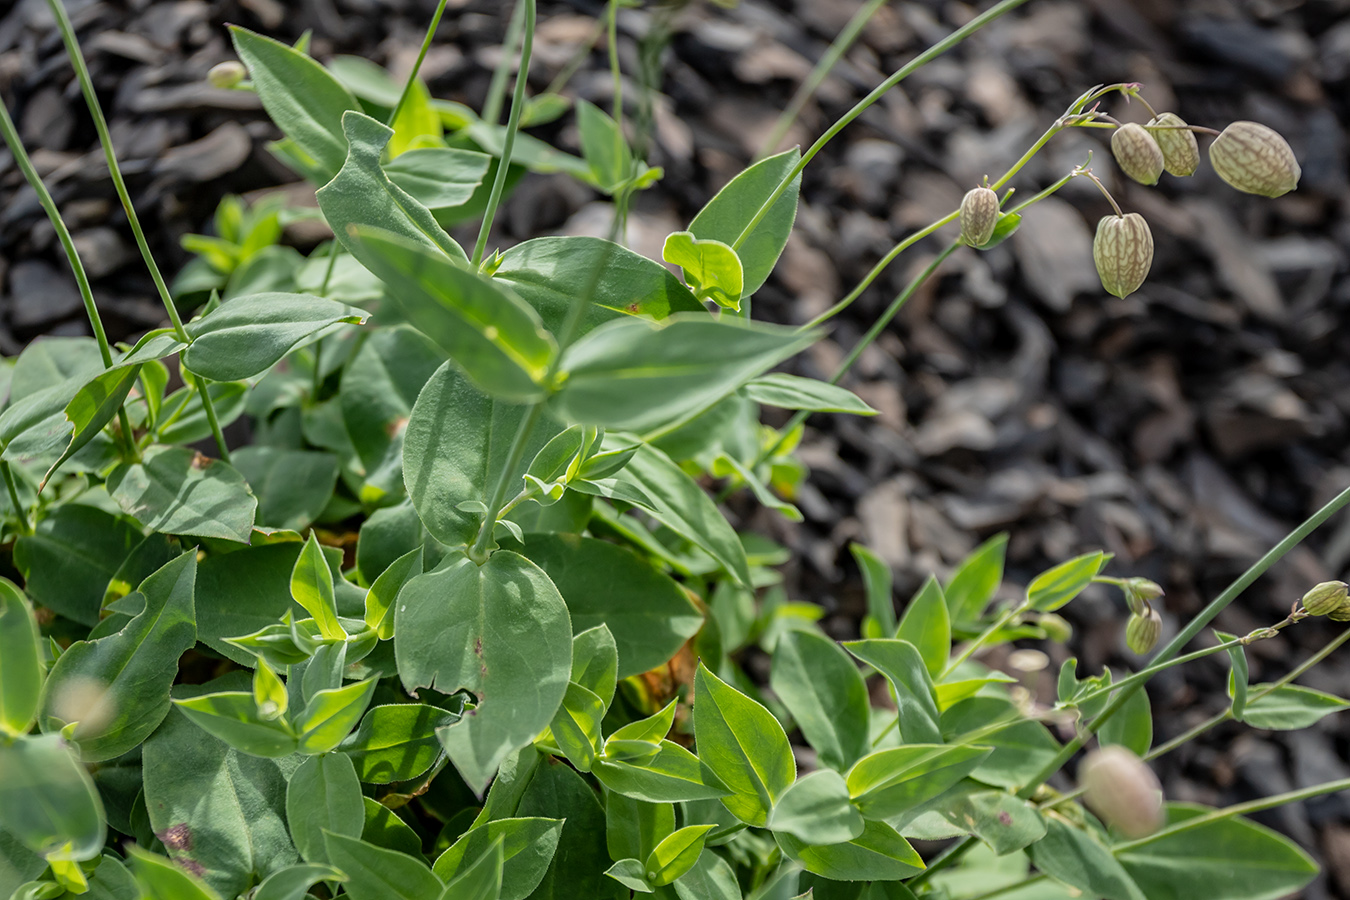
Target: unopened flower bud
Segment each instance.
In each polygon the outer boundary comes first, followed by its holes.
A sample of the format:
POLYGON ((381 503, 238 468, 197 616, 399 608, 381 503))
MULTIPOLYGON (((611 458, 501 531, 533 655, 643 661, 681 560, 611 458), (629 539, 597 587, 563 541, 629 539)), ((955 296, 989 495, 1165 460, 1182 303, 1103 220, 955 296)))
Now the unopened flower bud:
POLYGON ((1316 585, 1303 596, 1301 603, 1305 611, 1312 616, 1321 616, 1328 615, 1336 611, 1350 596, 1350 589, 1345 582, 1338 581, 1328 581, 1316 585))
POLYGON ((1156 184, 1164 168, 1164 154, 1157 140, 1141 125, 1130 123, 1118 127, 1111 136, 1111 148, 1118 165, 1132 179, 1147 186, 1156 184))
POLYGON ((1103 287, 1110 293, 1118 297, 1126 297, 1141 286, 1150 269, 1153 256, 1153 241, 1150 230, 1143 217, 1135 212, 1123 215, 1111 215, 1100 219, 1093 245, 1093 257, 1103 287))
POLYGON ((1344 601, 1334 610, 1326 615, 1330 620, 1338 622, 1350 622, 1350 599, 1344 601))
POLYGON ((207 80, 213 87, 225 89, 233 88, 243 81, 247 74, 247 70, 243 64, 237 61, 225 61, 211 68, 207 75, 207 80))
POLYGON ((1146 127, 1161 149, 1163 156, 1165 171, 1176 176, 1191 176, 1199 166, 1199 154, 1198 143, 1194 133, 1186 128, 1187 123, 1174 113, 1167 112, 1153 118, 1146 127))
POLYGON ((962 242, 974 247, 979 247, 989 242, 992 237, 997 224, 1000 206, 997 194, 992 189, 985 187, 976 187, 965 194, 960 209, 960 235, 962 242))
POLYGON ((1164 823, 1163 798, 1160 783, 1148 765, 1125 747, 1111 745, 1089 752, 1080 769, 1080 783, 1084 786, 1086 803, 1105 823, 1121 832, 1127 839, 1138 839, 1156 832, 1164 823))
POLYGON ((1044 632, 1047 639, 1057 643, 1065 643, 1072 637, 1073 631, 1069 622, 1057 614, 1053 613, 1045 613, 1040 616, 1037 623, 1044 632))
POLYGON ((1277 197, 1294 190, 1301 176, 1301 169, 1288 143, 1274 130, 1255 122, 1241 121, 1230 124, 1209 147, 1209 157, 1216 171, 1224 181, 1240 191, 1270 197, 1277 197))
POLYGON ((1150 652, 1157 643, 1161 634, 1161 618, 1155 610, 1150 608, 1140 614, 1131 614, 1126 627, 1126 645, 1135 654, 1142 655, 1150 652))
POLYGON ((1127 602, 1132 613, 1142 614, 1151 601, 1163 596, 1164 592, 1161 586, 1149 579, 1138 577, 1133 577, 1125 580, 1123 587, 1127 602))

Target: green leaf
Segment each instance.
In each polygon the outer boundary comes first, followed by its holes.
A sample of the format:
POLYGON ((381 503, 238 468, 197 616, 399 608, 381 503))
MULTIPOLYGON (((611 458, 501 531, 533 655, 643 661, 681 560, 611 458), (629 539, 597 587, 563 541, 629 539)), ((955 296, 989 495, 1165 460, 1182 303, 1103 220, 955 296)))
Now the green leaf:
POLYGON ((863 816, 851 801, 849 788, 837 771, 819 770, 797 780, 782 794, 769 816, 766 827, 775 832, 785 832, 806 843, 821 845, 847 842, 860 836, 865 828, 863 816))
MULTIPOLYGON (((427 381, 411 411, 403 445, 403 471, 407 489, 420 518, 433 537, 449 546, 471 544, 476 536, 483 513, 465 509, 465 504, 487 503, 487 495, 507 463, 508 451, 527 409, 496 400, 478 390, 453 363, 446 363, 427 381)), ((507 476, 507 484, 519 485, 528 462, 558 429, 546 421, 535 428, 517 469, 507 476)))
POLYGON ((597 539, 572 535, 527 534, 522 553, 549 576, 566 602, 573 627, 579 634, 604 624, 612 634, 618 655, 617 678, 627 678, 665 664, 703 624, 703 616, 678 584, 627 549, 597 539))
POLYGON ((679 312, 705 312, 703 307, 673 273, 660 264, 618 244, 598 238, 582 236, 540 237, 514 246, 503 254, 493 280, 506 282, 538 312, 548 330, 560 331, 575 300, 590 290, 590 300, 583 313, 578 330, 578 337, 607 321, 632 314, 660 320, 679 312))
POLYGON ((381 228, 358 226, 347 234, 356 256, 391 289, 388 295, 409 323, 444 349, 485 392, 517 403, 541 399, 547 387, 543 380, 558 349, 552 336, 544 329, 538 315, 506 286, 461 267, 441 252, 425 248, 381 228))
POLYGON ((946 668, 951 650, 951 627, 947 605, 940 585, 935 577, 930 576, 911 600, 899 624, 896 637, 914 645, 919 652, 930 674, 937 679, 946 668))
POLYGON ((746 384, 746 392, 750 399, 758 403, 779 408, 817 412, 834 412, 868 416, 876 415, 877 411, 850 391, 825 381, 780 373, 770 373, 751 380, 746 384))
POLYGON ((1027 601, 1031 609, 1043 612, 1052 612, 1067 604, 1086 588, 1097 575, 1110 557, 1102 551, 1082 555, 1052 568, 1035 577, 1027 589, 1027 601))
POLYGON ((611 193, 620 185, 629 179, 633 169, 633 157, 619 125, 607 114, 587 101, 579 99, 576 103, 577 123, 579 129, 583 156, 589 166, 595 185, 607 193, 611 193))
POLYGON ((691 232, 683 231, 668 235, 661 254, 664 261, 682 268, 685 280, 699 300, 710 300, 721 307, 739 311, 744 279, 741 262, 735 251, 728 244, 714 240, 699 240, 691 232))
POLYGON ((460 720, 457 714, 439 707, 421 704, 399 703, 372 707, 367 711, 356 731, 346 738, 338 747, 352 760, 361 783, 384 784, 413 779, 427 771, 435 761, 441 750, 435 732, 460 720))
POLYGON ((397 852, 377 847, 360 840, 330 832, 325 835, 328 857, 341 862, 340 868, 348 878, 343 887, 353 900, 427 900, 440 897, 444 884, 422 860, 397 852))
MULTIPOLYGON (((1177 900, 1199 897, 1215 900, 1274 900, 1295 894, 1315 877, 1319 868, 1293 841, 1247 819, 1233 817, 1156 839, 1117 854, 1120 863, 1148 900, 1177 900)), ((1187 804, 1168 804, 1168 826, 1211 812, 1208 808, 1187 804)))
MULTIPOLYGON (((1231 699, 1231 712, 1235 721, 1244 722, 1249 679, 1249 668, 1245 653, 1245 645, 1239 644, 1226 649, 1231 667, 1227 684, 1228 695, 1231 699)), ((1221 641, 1227 643, 1237 639, 1236 635, 1215 629, 1215 635, 1221 641)))
POLYGON ((83 386, 65 406, 65 418, 73 427, 69 443, 56 461, 52 463, 39 484, 40 492, 62 464, 84 447, 115 417, 140 374, 141 366, 134 365, 113 368, 96 377, 83 386))
POLYGON ((418 78, 414 78, 403 96, 403 103, 398 108, 397 118, 392 121, 393 137, 389 147, 389 156, 396 158, 417 146, 427 144, 442 145, 444 133, 440 117, 431 104, 431 96, 425 84, 418 78))
POLYGON ((295 719, 295 728, 299 735, 299 751, 309 754, 322 754, 336 748, 358 723, 369 704, 378 679, 373 678, 342 687, 318 691, 306 705, 305 710, 295 719))
POLYGON ((394 642, 400 678, 409 691, 428 686, 446 694, 469 689, 479 698, 476 709, 455 725, 440 731, 440 738, 455 765, 470 787, 480 794, 507 753, 524 746, 549 724, 566 691, 571 665, 571 628, 564 601, 544 572, 520 554, 499 550, 481 568, 462 554, 450 554, 437 570, 410 580, 399 595, 394 642))
POLYGON ((995 749, 970 776, 987 784, 1016 790, 1023 786, 1058 754, 1060 746, 1047 729, 1038 722, 1025 720, 1017 709, 1003 698, 976 696, 958 703, 943 713, 941 721, 943 734, 953 737, 985 728, 1002 719, 1015 714, 1015 723, 979 738, 980 742, 995 749))
POLYGON ((923 869, 924 864, 921 857, 898 832, 883 822, 867 821, 862 834, 851 841, 820 846, 808 844, 784 832, 775 833, 775 839, 786 856, 801 864, 807 871, 838 881, 894 881, 910 877, 923 869))
POLYGON ((593 788, 567 765, 542 764, 535 771, 515 813, 519 817, 541 817, 564 821, 557 848, 542 880, 530 895, 530 900, 576 900, 580 898, 599 900, 616 900, 625 894, 616 884, 602 874, 609 861, 606 849, 604 812, 593 788))
POLYGON ((369 797, 363 797, 365 816, 361 837, 363 841, 385 848, 408 854, 416 857, 422 854, 422 839, 414 829, 391 810, 369 797))
POLYGON ((88 900, 140 900, 140 890, 134 878, 120 859, 106 850, 89 878, 88 900))
POLYGON ((594 765, 592 773, 609 790, 646 802, 678 802, 705 799, 719 799, 732 793, 708 765, 682 746, 663 739, 652 757, 639 760, 628 760, 601 758, 594 765))
POLYGON ((498 900, 502 893, 503 861, 502 842, 499 840, 447 884, 439 900, 498 900))
POLYGON ((486 154, 474 151, 439 147, 413 148, 401 153, 384 166, 384 172, 392 182, 429 210, 447 209, 460 206, 466 203, 484 180, 492 158, 486 154))
POLYGON ((982 615, 1002 581, 1008 534, 1000 533, 982 544, 965 559, 944 587, 944 596, 949 610, 951 622, 957 624, 976 622, 982 615))
POLYGON ((530 817, 497 819, 471 828, 435 860, 433 870, 438 877, 451 883, 466 865, 480 859, 496 844, 500 844, 502 851, 502 871, 501 900, 523 900, 533 892, 548 870, 557 847, 564 823, 556 818, 530 817))
POLYGON ((170 691, 178 671, 178 658, 195 644, 194 601, 196 554, 190 551, 176 558, 141 583, 137 596, 145 608, 116 633, 91 641, 76 642, 58 658, 48 677, 41 717, 43 730, 56 731, 75 721, 80 721, 70 736, 86 763, 116 758, 136 747, 156 729, 170 710, 170 691))
MULTIPOLYGON (((1153 900, 1157 895, 1143 893, 1109 850, 1083 831, 1069 825, 1055 817, 1046 817, 1047 832, 1045 837, 1029 847, 1028 852, 1036 867, 1050 876, 1090 895, 1113 900, 1153 900)), ((1208 889, 1201 894, 1206 897, 1215 896, 1208 889)))
MULTIPOLYGON (((761 161, 740 173, 720 191, 691 222, 688 230, 698 239, 720 241, 733 247, 746 226, 800 159, 800 151, 793 149, 761 161)), ((744 272, 743 297, 752 295, 764 284, 787 243, 796 215, 800 182, 799 174, 737 250, 744 272)))
POLYGON ((566 758, 580 771, 589 772, 599 752, 601 737, 601 722, 607 709, 604 701, 590 690, 578 684, 569 683, 562 703, 550 722, 550 729, 554 739, 566 758))
MULTIPOLYGON (((159 443, 174 444, 191 443, 212 436, 211 427, 201 400, 201 392, 185 386, 167 397, 161 411, 156 439, 159 443)), ((244 382, 212 383, 206 387, 222 429, 243 415, 249 395, 248 384, 244 382)))
POLYGON ((279 626, 278 620, 290 609, 298 620, 305 615, 291 597, 291 578, 302 544, 297 541, 246 547, 231 553, 209 556, 199 564, 196 592, 198 638, 213 650, 243 665, 253 666, 253 655, 224 640, 253 634, 269 627, 280 628, 280 640, 293 647, 290 629, 279 626))
POLYGON ((782 726, 767 709, 718 678, 700 663, 695 679, 695 733, 701 759, 734 794, 722 798, 723 804, 741 820, 756 826, 764 826, 774 803, 796 778, 796 763, 782 726))
POLYGON ((287 137, 294 151, 298 151, 318 176, 317 183, 327 182, 339 171, 348 153, 341 126, 343 112, 360 109, 355 98, 319 64, 305 55, 285 45, 242 28, 232 26, 230 30, 236 51, 248 68, 257 94, 269 116, 287 137))
POLYGON ((24 577, 26 590, 33 602, 89 627, 97 626, 106 589, 124 562, 143 538, 130 520, 95 507, 72 503, 54 508, 36 522, 33 534, 19 537, 14 546, 14 563, 24 577))
POLYGON ((1297 685, 1284 685, 1272 690, 1269 684, 1251 685, 1254 696, 1247 705, 1245 712, 1245 722, 1252 727, 1273 730, 1295 730, 1309 727, 1325 716, 1350 707, 1350 702, 1330 694, 1297 685))
POLYGON ((739 584, 747 587, 750 583, 749 566, 743 544, 711 498, 695 481, 664 453, 648 444, 643 444, 624 469, 623 477, 637 486, 653 502, 646 508, 657 521, 706 552, 739 584))
POLYGON ((218 382, 240 381, 263 374, 292 350, 304 345, 338 323, 362 324, 368 314, 347 305, 307 294, 273 292, 252 294, 228 300, 203 317, 188 324, 186 329, 193 342, 182 355, 183 365, 194 374, 218 382))
POLYGON ((258 502, 257 525, 300 531, 311 525, 323 512, 332 498, 339 471, 339 460, 332 453, 259 446, 252 446, 233 451, 230 462, 249 484, 258 502))
POLYGON ((393 605, 403 586, 415 576, 422 574, 423 564, 423 548, 419 546, 400 557, 381 573, 367 592, 364 619, 367 625, 376 631, 380 640, 388 640, 394 636, 394 624, 393 605))
POLYGON ((206 883, 163 857, 141 849, 133 844, 128 847, 130 866, 140 890, 141 900, 221 900, 221 896, 206 883))
POLYGON ((1147 755, 1152 745, 1153 733, 1153 722, 1150 703, 1145 687, 1140 685, 1133 692, 1120 709, 1104 723, 1098 733, 1099 741, 1102 745, 1122 745, 1141 758, 1147 755))
MULTIPOLYGON (((143 745, 145 803, 151 827, 162 840, 170 857, 196 873, 224 896, 234 897, 270 873, 298 861, 285 820, 286 777, 291 767, 277 761, 242 754, 195 726, 177 709, 143 745)), ((195 693, 248 683, 242 677, 207 686, 180 687, 175 691, 183 700, 195 693)))
POLYGON ((847 774, 848 791, 861 813, 870 819, 894 819, 943 793, 974 771, 990 754, 990 747, 965 745, 949 746, 926 744, 908 744, 903 746, 877 751, 861 759, 847 774))
POLYGON ((730 318, 714 319, 702 314, 676 314, 658 323, 632 316, 602 324, 566 349, 561 367, 566 374, 561 390, 551 399, 551 407, 566 421, 634 431, 647 431, 709 407, 749 381, 818 340, 818 333, 730 318))
POLYGON ((900 734, 905 743, 942 743, 938 712, 932 681, 919 651, 909 642, 896 639, 870 639, 844 643, 845 648, 859 659, 877 669, 889 682, 897 703, 900 734))
POLYGON ((35 720, 45 673, 37 625, 31 605, 20 589, 7 579, 0 578, 0 740, 27 733, 35 720))
POLYGON ((346 876, 340 871, 332 866, 315 864, 299 864, 275 871, 264 880, 253 896, 252 900, 305 900, 310 887, 321 881, 339 883, 346 880, 346 876))
POLYGON ((292 775, 286 791, 286 814, 292 838, 302 858, 311 863, 339 863, 341 859, 328 859, 325 841, 325 832, 359 839, 364 821, 364 808, 359 780, 351 760, 343 753, 331 753, 324 756, 309 756, 292 775))
MULTIPOLYGON (((463 267, 469 262, 462 248, 443 230, 427 207, 393 181, 381 166, 381 157, 395 132, 389 127, 359 112, 350 112, 343 115, 341 122, 348 147, 346 160, 337 175, 316 193, 320 208, 338 240, 356 259, 381 278, 378 259, 355 234, 357 227, 372 227, 397 237, 436 258, 445 258, 463 267)), ((423 153, 456 152, 427 150, 423 153)))
POLYGON ((108 477, 107 488, 121 508, 149 529, 162 533, 213 537, 247 543, 251 534, 257 502, 241 475, 226 463, 205 457, 189 448, 156 445, 145 451, 140 462, 120 464, 108 477))
POLYGON ((869 700, 866 685, 855 664, 835 641, 813 632, 787 631, 778 641, 774 651, 770 682, 773 691, 787 708, 808 742, 817 752, 823 764, 838 770, 846 769, 869 750, 869 700))
POLYGON ((674 883, 674 889, 680 900, 742 900, 742 895, 735 872, 725 859, 706 848, 693 867, 674 883))
POLYGON ((871 550, 856 542, 850 543, 849 548, 863 576, 868 606, 868 619, 864 623, 864 637, 890 638, 895 636, 898 625, 893 602, 893 580, 889 566, 871 550), (876 633, 870 633, 873 628, 876 633))
POLYGON ((628 723, 613 731, 608 740, 634 740, 650 743, 654 746, 662 743, 672 727, 678 701, 673 699, 654 715, 628 723))
MULTIPOLYGON (((615 640, 608 627, 603 623, 574 634, 570 681, 586 688, 597 696, 607 709, 611 703, 617 686, 618 674, 618 652, 615 640)), ((573 614, 573 623, 576 628, 576 618, 573 614)))
POLYGON ((645 864, 646 881, 653 886, 663 886, 671 883, 688 871, 695 863, 702 852, 707 835, 715 825, 695 825, 681 828, 664 838, 650 853, 645 864))
POLYGON ((611 858, 620 859, 631 858, 641 860, 646 859, 656 845, 675 830, 675 816, 673 803, 653 803, 633 799, 611 791, 605 795, 606 829, 606 843, 611 858))
POLYGON ((265 718, 259 711, 253 692, 225 691, 174 700, 175 705, 196 725, 232 748, 252 756, 275 758, 288 756, 296 750, 297 744, 295 733, 285 721, 265 718))
POLYGON ((19 838, 28 848, 41 855, 68 860, 87 860, 98 856, 102 849, 106 832, 104 810, 94 783, 71 749, 64 745, 58 734, 21 738, 11 743, 0 743, 0 828, 19 838))
POLYGON ((333 578, 315 534, 311 532, 295 563, 291 576, 290 587, 292 598, 315 619, 323 638, 334 641, 344 641, 347 636, 338 620, 333 578))
POLYGON ((991 847, 997 855, 1003 855, 1022 849, 1042 838, 1046 832, 1046 825, 1039 811, 1029 803, 1007 792, 986 790, 962 793, 949 802, 944 802, 938 811, 952 824, 972 833, 991 847))
POLYGON ((653 893, 653 887, 648 883, 646 875, 646 867, 643 862, 634 858, 625 858, 617 861, 605 871, 605 875, 637 893, 653 893))

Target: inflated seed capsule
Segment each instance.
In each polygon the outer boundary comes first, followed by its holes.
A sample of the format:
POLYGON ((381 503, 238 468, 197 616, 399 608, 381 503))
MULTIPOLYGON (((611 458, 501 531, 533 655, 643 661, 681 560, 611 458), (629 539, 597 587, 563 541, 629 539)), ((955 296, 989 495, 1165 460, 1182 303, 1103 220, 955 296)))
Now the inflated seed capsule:
POLYGON ((992 189, 985 187, 976 187, 966 193, 960 206, 960 235, 962 242, 974 247, 980 247, 991 239, 998 221, 999 211, 999 202, 997 194, 992 189))
POLYGON ((1329 581, 1318 584, 1308 591, 1301 599, 1301 603, 1305 611, 1312 616, 1324 616, 1336 611, 1350 596, 1350 589, 1345 582, 1338 581, 1329 581))
POLYGON ((1161 620, 1159 614, 1154 610, 1150 608, 1141 614, 1131 614, 1126 627, 1126 645, 1135 654, 1142 655, 1150 652, 1157 643, 1161 633, 1161 620))
POLYGON ((1350 622, 1350 598, 1344 601, 1335 609, 1326 615, 1330 620, 1338 622, 1350 622))
POLYGON ((1209 147, 1210 161, 1221 178, 1240 191, 1270 197, 1277 197, 1295 189, 1301 176, 1301 169, 1288 143, 1274 130, 1255 122, 1241 121, 1230 124, 1209 147))
POLYGON ((1141 125, 1130 123, 1118 127, 1112 135, 1111 145, 1112 152, 1120 168, 1131 178, 1145 185, 1155 185, 1164 169, 1164 154, 1157 140, 1141 125))
POLYGON ((243 81, 247 74, 247 70, 243 64, 237 61, 225 61, 211 68, 207 74, 207 80, 213 87, 226 89, 233 88, 243 81))
POLYGON ((1177 176, 1191 176, 1199 166, 1199 153, 1198 144, 1195 134, 1186 128, 1187 123, 1174 113, 1166 112, 1152 118, 1146 127, 1157 142, 1163 154, 1164 168, 1168 173, 1177 176))
POLYGON ((1150 229, 1142 216, 1135 212, 1123 215, 1109 215, 1100 220, 1093 245, 1093 257, 1102 285, 1109 293, 1122 298, 1132 293, 1141 286, 1150 269, 1153 256, 1153 242, 1150 229))
POLYGON ((1110 745, 1093 751, 1087 755, 1079 770, 1079 780, 1084 789, 1086 803, 1103 821, 1130 839, 1146 837, 1159 829, 1164 822, 1163 797, 1160 783, 1148 765, 1128 749, 1118 745, 1110 745))
POLYGON ((1065 643, 1072 637, 1073 631, 1069 622, 1057 614, 1053 613, 1043 613, 1037 621, 1037 625, 1045 632, 1046 639, 1058 643, 1065 643))

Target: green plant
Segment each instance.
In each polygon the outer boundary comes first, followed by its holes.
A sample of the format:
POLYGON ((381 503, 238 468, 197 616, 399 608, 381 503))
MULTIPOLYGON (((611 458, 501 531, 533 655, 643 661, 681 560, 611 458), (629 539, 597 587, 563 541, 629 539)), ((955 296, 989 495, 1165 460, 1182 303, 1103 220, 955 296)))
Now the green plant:
MULTIPOLYGON (((630 197, 661 178, 626 133, 618 88, 612 114, 578 102, 581 158, 519 133, 532 108, 518 77, 504 128, 505 66, 483 115, 432 98, 414 71, 404 84, 351 59, 326 68, 299 49, 235 28, 234 44, 251 80, 234 68, 214 73, 217 83, 255 92, 285 137, 271 149, 312 183, 335 239, 307 257, 275 243, 285 209, 227 201, 178 290, 210 298, 185 324, 147 252, 171 325, 128 347, 109 347, 73 245, 3 110, 0 130, 52 219, 85 297, 95 340, 35 343, 7 366, 11 394, 0 420, 7 531, 24 588, 0 580, 0 892, 19 897, 481 898, 662 896, 683 898, 1069 896, 1271 898, 1299 888, 1315 870, 1299 848, 1241 815, 1350 786, 1338 781, 1221 810, 1162 803, 1142 764, 1229 717, 1263 728, 1301 728, 1350 703, 1292 683, 1350 636, 1350 630, 1276 684, 1248 685, 1244 648, 1312 615, 1342 616, 1345 586, 1319 585, 1280 624, 1179 656, 1191 639, 1262 572, 1350 500, 1348 489, 1276 546, 1135 674, 1080 677, 1072 660, 1060 672, 1054 709, 1035 709, 976 653, 1023 638, 1067 639, 1058 611, 1094 582, 1121 587, 1131 608, 1131 646, 1146 653, 1157 640, 1157 584, 1102 574, 1109 555, 1091 552, 1053 567, 1000 607, 1006 536, 988 540, 943 581, 931 577, 896 617, 888 568, 864 547, 852 548, 869 588, 861 639, 837 644, 814 625, 818 609, 788 600, 778 583, 782 549, 732 528, 706 486, 742 491, 789 518, 804 469, 791 455, 810 412, 873 413, 837 382, 919 285, 962 244, 991 247, 1016 230, 1020 210, 1092 171, 1085 164, 1015 207, 996 194, 1063 128, 1117 126, 1096 104, 1138 85, 1101 86, 1084 93, 1000 179, 974 189, 969 204, 905 239, 836 307, 801 329, 754 322, 749 309, 793 229, 800 173, 826 142, 904 75, 1025 0, 1004 0, 889 78, 806 151, 772 155, 740 173, 664 249, 682 277, 608 239, 547 237, 489 254, 490 221, 523 168, 567 171, 614 199, 616 235, 630 197), (961 217, 961 231, 875 322, 827 383, 770 371, 805 347, 905 249, 961 217), (1160 670, 1223 652, 1232 665, 1228 711, 1157 749, 1144 684, 1160 670), (1085 779, 1088 808, 1045 785, 1093 737, 1111 750, 1085 779), (768 692, 740 670, 737 654, 754 645, 772 657, 768 692), (229 452, 221 426, 248 413, 257 441, 229 452), (482 222, 471 254, 444 229, 477 217, 482 222), (782 430, 759 423, 760 404, 798 411, 782 430), (959 839, 926 862, 908 839, 959 839), (1051 718, 1076 722, 1075 738, 1062 746, 1044 725, 1051 718), (793 732, 815 753, 811 772, 799 771, 793 732), (872 705, 868 677, 884 680, 893 704, 872 705), (186 446, 214 436, 220 460, 186 446), (168 393, 174 356, 183 387, 168 393)), ((1266 134, 1244 127, 1219 155, 1230 182, 1269 193, 1297 180, 1297 165, 1266 134), (1266 149, 1243 169, 1251 141, 1266 149)), ((1192 127, 1165 115, 1130 133, 1128 151, 1182 170, 1192 127)), ((1127 294, 1148 272, 1126 234, 1098 252, 1105 287, 1127 294)), ((141 247, 146 249, 64 10, 51 0, 141 247)), ((521 0, 513 29, 526 70, 536 21, 533 0, 521 0)))

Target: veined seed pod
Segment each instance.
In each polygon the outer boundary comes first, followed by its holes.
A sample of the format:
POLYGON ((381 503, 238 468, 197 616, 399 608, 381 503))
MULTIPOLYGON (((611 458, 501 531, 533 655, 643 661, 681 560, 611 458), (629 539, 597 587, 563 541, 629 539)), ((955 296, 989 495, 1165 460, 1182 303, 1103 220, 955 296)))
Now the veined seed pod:
POLYGON ((1350 598, 1341 603, 1338 607, 1326 615, 1330 620, 1338 622, 1350 622, 1350 598))
POLYGON ((207 72, 207 80, 214 87, 226 89, 233 88, 243 81, 247 75, 247 71, 244 65, 237 61, 225 61, 214 66, 207 72))
POLYGON ((1174 113, 1166 112, 1151 119, 1146 128, 1156 141, 1162 151, 1165 171, 1176 176, 1190 176, 1197 170, 1200 161, 1198 143, 1194 133, 1186 128, 1187 123, 1174 113))
POLYGON ((1255 122, 1241 121, 1230 124, 1209 147, 1210 161, 1221 178, 1240 191, 1270 197, 1277 197, 1295 189, 1301 176, 1301 169, 1288 143, 1274 130, 1255 122))
POLYGON ((974 247, 980 247, 991 239, 998 221, 999 211, 999 202, 997 194, 992 189, 985 187, 976 187, 966 193, 960 206, 960 235, 962 242, 974 247))
POLYGON ((1128 621, 1126 629, 1126 645, 1135 654, 1142 655, 1150 652, 1157 643, 1161 633, 1161 620, 1159 614, 1154 610, 1150 608, 1141 614, 1132 614, 1128 621))
POLYGON ((1164 169, 1164 154, 1157 140, 1141 125, 1130 123, 1118 127, 1112 135, 1111 142, 1112 153, 1121 169, 1131 178, 1145 185, 1155 185, 1164 169))
POLYGON ((1335 612, 1350 596, 1350 589, 1345 582, 1337 581, 1328 581, 1316 585, 1302 597, 1301 604, 1308 614, 1315 616, 1323 616, 1335 612))
POLYGON ((1149 602, 1163 596, 1164 592, 1161 586, 1147 578, 1139 577, 1132 577, 1125 580, 1123 587, 1126 600, 1132 613, 1140 614, 1144 612, 1149 602))
POLYGON ((1079 779, 1085 790, 1085 802, 1104 822, 1118 830, 1129 839, 1142 838, 1157 831, 1164 822, 1162 789, 1157 777, 1142 759, 1120 745, 1110 745, 1090 752, 1081 766, 1079 779))
POLYGON ((1109 215, 1100 220, 1093 245, 1093 258, 1103 286, 1109 293, 1122 298, 1132 293, 1141 286, 1151 267, 1154 246, 1150 230, 1144 218, 1135 212, 1123 215, 1109 215))

